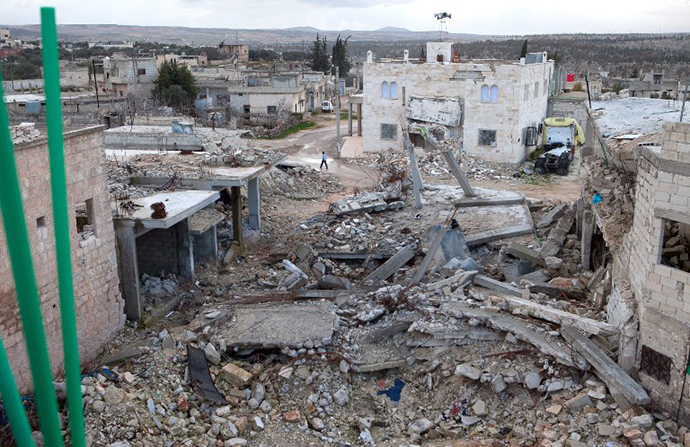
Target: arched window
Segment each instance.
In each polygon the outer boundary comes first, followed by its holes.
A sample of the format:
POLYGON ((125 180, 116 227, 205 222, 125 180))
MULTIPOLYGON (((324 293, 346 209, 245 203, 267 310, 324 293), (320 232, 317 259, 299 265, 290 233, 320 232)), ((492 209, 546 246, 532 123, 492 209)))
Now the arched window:
POLYGON ((489 89, 488 85, 482 85, 481 90, 481 102, 489 102, 490 100, 490 96, 489 89))
POLYGON ((386 99, 389 98, 389 87, 388 82, 384 81, 382 84, 381 91, 381 97, 386 99))
POLYGON ((490 89, 490 102, 493 103, 498 103, 498 88, 496 85, 492 85, 490 89))
POLYGON ((539 84, 540 83, 536 82, 534 84, 534 97, 537 98, 539 94, 539 84))
POLYGON ((395 82, 391 82, 390 85, 390 99, 397 99, 397 83, 395 82))

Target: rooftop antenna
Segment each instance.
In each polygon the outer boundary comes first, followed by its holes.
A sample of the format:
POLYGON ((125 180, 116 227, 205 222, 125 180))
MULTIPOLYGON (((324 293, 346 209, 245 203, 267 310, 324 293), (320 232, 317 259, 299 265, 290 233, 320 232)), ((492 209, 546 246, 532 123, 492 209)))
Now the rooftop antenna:
POLYGON ((434 13, 435 18, 439 21, 439 41, 443 41, 447 40, 448 36, 447 26, 446 19, 451 19, 451 14, 446 12, 442 12, 440 13, 434 13))

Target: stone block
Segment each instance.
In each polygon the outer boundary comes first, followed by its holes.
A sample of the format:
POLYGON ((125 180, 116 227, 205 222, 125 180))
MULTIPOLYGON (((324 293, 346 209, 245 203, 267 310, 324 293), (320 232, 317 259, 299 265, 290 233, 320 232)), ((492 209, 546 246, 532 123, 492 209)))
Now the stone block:
POLYGON ((223 367, 219 373, 219 378, 239 387, 245 387, 249 385, 253 377, 253 375, 247 371, 237 366, 232 363, 228 363, 223 367))

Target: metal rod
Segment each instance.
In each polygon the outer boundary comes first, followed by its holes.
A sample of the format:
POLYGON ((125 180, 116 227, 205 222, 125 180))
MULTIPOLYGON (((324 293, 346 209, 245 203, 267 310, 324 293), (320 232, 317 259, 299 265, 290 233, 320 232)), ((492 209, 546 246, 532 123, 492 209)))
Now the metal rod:
POLYGON ((98 92, 98 88, 96 76, 96 70, 95 61, 93 58, 92 61, 93 70, 94 82, 95 90, 97 102, 97 108, 100 108, 99 97, 98 92))
POLYGON ((46 115, 51 175, 51 184, 58 279, 64 358, 71 445, 75 447, 85 447, 83 403, 82 401, 79 350, 74 303, 74 296, 70 236, 64 155, 62 118, 59 71, 57 34, 54 7, 41 7, 41 17, 42 49, 44 73, 44 87, 46 99, 46 115))
MULTIPOLYGON (((21 192, 17 174, 10 134, 6 108, 0 105, 0 207, 15 284, 17 299, 34 387, 40 425, 46 445, 52 447, 63 445, 58 410, 44 328, 26 224, 21 192)), ((0 104, 4 104, 4 95, 0 90, 0 104)), ((3 76, 0 72, 0 83, 3 76)))
POLYGON ((684 111, 687 97, 688 95, 688 86, 690 83, 690 79, 689 77, 686 81, 685 91, 684 93, 683 100, 680 117, 680 122, 683 122, 684 111))
POLYGON ((5 410, 10 423, 16 444, 20 447, 36 447, 31 436, 31 430, 22 402, 21 397, 16 386, 3 344, 0 337, 0 392, 5 410))
POLYGON ((336 121, 337 151, 337 158, 340 158, 342 143, 341 137, 340 122, 340 114, 341 108, 340 97, 339 68, 337 65, 335 68, 336 106, 336 121))

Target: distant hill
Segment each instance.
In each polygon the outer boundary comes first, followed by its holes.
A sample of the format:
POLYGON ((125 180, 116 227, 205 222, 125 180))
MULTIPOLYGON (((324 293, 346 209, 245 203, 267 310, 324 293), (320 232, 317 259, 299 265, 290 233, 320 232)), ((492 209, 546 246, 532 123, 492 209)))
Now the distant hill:
MULTIPOLYGON (((403 28, 389 27, 371 31, 349 30, 321 30, 311 27, 297 27, 282 29, 246 29, 200 28, 156 26, 137 26, 106 24, 77 24, 73 25, 58 25, 58 38, 76 41, 122 40, 133 41, 147 41, 164 43, 206 45, 216 45, 222 41, 229 43, 237 41, 244 44, 269 46, 313 41, 317 33, 329 40, 334 40, 338 35, 351 36, 350 41, 417 41, 432 40, 438 37, 438 31, 411 31, 403 28)), ((37 39, 40 34, 40 25, 18 25, 9 27, 13 36, 26 39, 37 39)), ((470 41, 490 38, 494 36, 450 33, 447 37, 455 41, 470 41)))

